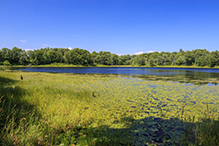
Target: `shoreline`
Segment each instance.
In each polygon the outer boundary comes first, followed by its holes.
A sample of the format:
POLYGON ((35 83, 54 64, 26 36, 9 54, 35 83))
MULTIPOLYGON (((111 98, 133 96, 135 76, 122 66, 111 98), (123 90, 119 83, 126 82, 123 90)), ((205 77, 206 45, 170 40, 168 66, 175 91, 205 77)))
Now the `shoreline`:
POLYGON ((214 67, 210 67, 204 66, 205 67, 193 66, 153 66, 155 67, 147 66, 139 66, 123 65, 102 65, 90 66, 74 65, 31 65, 31 66, 17 65, 13 66, 15 65, 11 66, 0 66, 0 68, 4 68, 8 69, 13 68, 20 68, 27 67, 25 68, 30 67, 32 68, 37 67, 76 67, 80 68, 87 67, 135 67, 150 68, 188 68, 203 69, 219 69, 219 66, 214 67))

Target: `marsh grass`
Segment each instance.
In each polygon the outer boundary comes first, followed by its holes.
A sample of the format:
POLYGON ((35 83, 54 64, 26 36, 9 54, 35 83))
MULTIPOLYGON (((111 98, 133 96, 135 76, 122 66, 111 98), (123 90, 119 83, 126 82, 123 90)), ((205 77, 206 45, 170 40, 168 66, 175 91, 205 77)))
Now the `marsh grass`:
POLYGON ((218 145, 219 133, 218 135, 219 127, 218 107, 219 99, 218 86, 209 86, 205 85, 201 86, 195 85, 187 86, 183 84, 177 84, 169 82, 157 81, 147 81, 139 79, 119 78, 115 75, 90 75, 47 73, 8 71, 1 71, 0 82, 0 104, 1 136, 0 141, 1 145, 90 145, 88 146, 97 145, 179 145, 218 145), (20 80, 20 75, 24 76, 24 80, 20 80))

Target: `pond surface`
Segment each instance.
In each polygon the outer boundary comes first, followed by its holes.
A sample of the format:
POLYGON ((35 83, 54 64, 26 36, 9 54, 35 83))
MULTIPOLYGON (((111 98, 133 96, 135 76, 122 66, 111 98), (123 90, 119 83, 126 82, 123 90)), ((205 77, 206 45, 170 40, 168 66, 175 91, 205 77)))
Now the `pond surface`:
POLYGON ((219 83, 219 69, 187 68, 159 68, 139 67, 30 67, 26 68, 20 68, 16 70, 20 70, 32 72, 44 72, 65 73, 69 73, 86 74, 90 74, 94 73, 101 74, 111 74, 126 75, 134 77, 139 77, 144 78, 148 80, 161 80, 172 81, 189 83, 198 84, 206 84, 215 85, 219 83))

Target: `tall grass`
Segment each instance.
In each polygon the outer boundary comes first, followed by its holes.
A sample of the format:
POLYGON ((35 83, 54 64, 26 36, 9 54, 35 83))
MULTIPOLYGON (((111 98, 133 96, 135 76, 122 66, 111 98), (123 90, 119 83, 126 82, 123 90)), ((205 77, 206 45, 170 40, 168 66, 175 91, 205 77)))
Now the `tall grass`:
POLYGON ((88 75, 45 73, 38 73, 1 71, 0 80, 0 109, 1 133, 0 144, 3 145, 97 145, 195 145, 218 145, 218 141, 219 137, 218 132, 219 130, 217 105, 213 104, 207 104, 209 100, 213 100, 214 104, 218 102, 216 91, 219 87, 193 86, 189 89, 181 84, 175 84, 158 81, 152 81, 150 82, 137 79, 133 80, 119 78, 115 75, 88 75), (183 97, 188 94, 183 92, 193 93, 189 94, 188 101, 183 97), (208 91, 209 99, 200 97, 206 95, 208 91), (194 99, 197 104, 190 104, 194 99), (20 75, 25 79, 20 81, 20 75))

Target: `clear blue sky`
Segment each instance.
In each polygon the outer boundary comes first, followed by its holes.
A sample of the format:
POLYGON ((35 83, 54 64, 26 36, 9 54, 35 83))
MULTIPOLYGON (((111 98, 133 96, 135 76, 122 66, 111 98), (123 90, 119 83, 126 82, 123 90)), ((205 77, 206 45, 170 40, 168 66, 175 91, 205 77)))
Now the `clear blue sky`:
POLYGON ((39 49, 43 47, 66 47, 86 49, 91 52, 107 51, 118 54, 133 54, 141 51, 145 53, 152 51, 178 52, 181 47, 184 51, 205 48, 211 52, 219 49, 219 0, 0 0, 0 48, 6 47, 11 49, 15 46, 22 49, 39 49))

